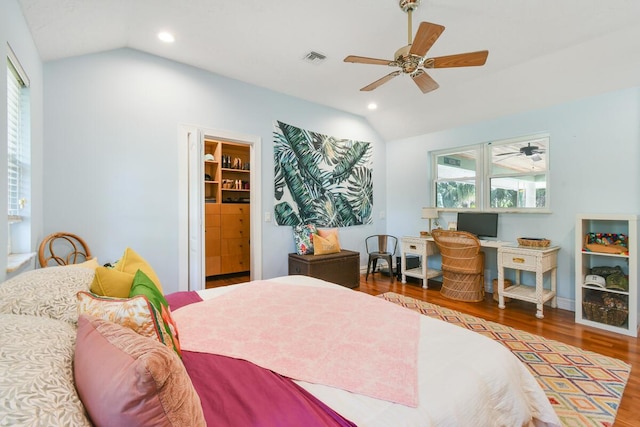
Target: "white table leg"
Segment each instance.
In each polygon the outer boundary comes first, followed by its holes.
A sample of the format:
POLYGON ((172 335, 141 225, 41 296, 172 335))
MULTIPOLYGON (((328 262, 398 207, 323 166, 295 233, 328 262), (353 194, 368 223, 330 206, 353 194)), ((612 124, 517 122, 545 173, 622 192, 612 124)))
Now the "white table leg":
POLYGON ((401 268, 402 276, 401 283, 406 284, 406 277, 405 273, 406 267, 406 255, 403 250, 401 257, 401 268))
POLYGON ((498 272, 498 291, 499 295, 498 302, 500 310, 505 308, 504 295, 503 296, 504 288, 504 270, 501 265, 500 267, 499 265, 498 272))
POLYGON ((556 289, 557 285, 556 279, 557 281, 557 269, 555 266, 551 271, 551 289, 554 295, 551 301, 551 304, 552 308, 557 308, 557 293, 556 289))
POLYGON ((539 268, 536 274, 535 296, 537 309, 536 317, 540 319, 544 318, 543 311, 543 274, 539 268))

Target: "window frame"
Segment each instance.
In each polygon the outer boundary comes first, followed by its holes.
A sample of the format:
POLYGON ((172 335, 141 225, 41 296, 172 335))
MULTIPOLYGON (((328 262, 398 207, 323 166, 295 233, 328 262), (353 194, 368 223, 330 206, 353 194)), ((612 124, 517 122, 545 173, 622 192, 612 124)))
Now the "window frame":
POLYGON ((432 191, 431 198, 431 205, 444 212, 472 211, 506 213, 531 213, 538 214, 551 212, 550 157, 551 138, 549 133, 537 133, 524 136, 490 141, 482 143, 437 150, 429 152, 431 167, 430 187, 432 191), (452 180, 438 176, 438 158, 446 156, 451 156, 475 150, 476 154, 475 186, 476 185, 475 207, 446 207, 438 206, 438 195, 437 188, 439 183, 452 180), (491 179, 507 177, 523 177, 533 175, 544 176, 545 184, 545 207, 511 207, 505 208, 491 207, 491 179), (545 140, 546 145, 544 170, 532 172, 517 172, 506 174, 493 172, 492 149, 498 147, 511 144, 518 144, 536 141, 545 140))

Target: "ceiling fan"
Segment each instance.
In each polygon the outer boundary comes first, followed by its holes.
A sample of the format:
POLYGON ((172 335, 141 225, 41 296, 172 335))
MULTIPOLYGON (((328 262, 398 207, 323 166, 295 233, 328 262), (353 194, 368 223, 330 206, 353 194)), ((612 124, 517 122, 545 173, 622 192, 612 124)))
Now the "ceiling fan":
POLYGON ((402 73, 409 75, 424 94, 436 89, 440 86, 428 75, 425 69, 476 66, 480 66, 485 64, 488 54, 487 50, 430 58, 424 58, 428 51, 444 30, 444 26, 427 22, 421 22, 414 40, 412 42, 412 12, 420 5, 420 0, 399 0, 399 7, 408 14, 408 45, 397 50, 394 56, 394 60, 387 60, 350 55, 345 58, 345 62, 392 66, 401 68, 389 74, 360 89, 362 91, 369 91, 373 90, 402 73))
POLYGON ((537 161, 542 160, 541 154, 545 153, 545 150, 537 146, 529 144, 520 148, 519 151, 509 152, 494 155, 497 157, 504 156, 519 156, 523 155, 527 157, 531 157, 532 161, 537 161))

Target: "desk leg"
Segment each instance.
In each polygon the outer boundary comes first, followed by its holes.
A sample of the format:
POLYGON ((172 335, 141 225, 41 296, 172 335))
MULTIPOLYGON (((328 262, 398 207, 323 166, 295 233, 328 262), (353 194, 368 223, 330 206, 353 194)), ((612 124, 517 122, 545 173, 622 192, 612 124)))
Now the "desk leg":
POLYGON ((537 311, 535 316, 540 319, 544 319, 543 310, 543 274, 539 268, 536 272, 536 276, 535 295, 537 311))
POLYGON ((402 274, 401 283, 406 284, 406 277, 405 273, 406 269, 406 255, 403 250, 403 252, 401 254, 401 272, 402 274))
POLYGON ((500 310, 505 308, 504 297, 503 292, 504 294, 504 270, 500 264, 498 267, 498 293, 499 295, 498 302, 500 310))
POLYGON ((554 294, 553 299, 552 297, 551 304, 552 308, 557 308, 557 290, 556 292, 557 285, 556 281, 557 279, 556 274, 557 276, 557 269, 555 266, 551 271, 551 289, 554 294))
POLYGON ((421 262, 422 274, 423 288, 426 289, 428 288, 428 277, 427 279, 428 266, 427 247, 425 244, 425 252, 422 256, 421 262))

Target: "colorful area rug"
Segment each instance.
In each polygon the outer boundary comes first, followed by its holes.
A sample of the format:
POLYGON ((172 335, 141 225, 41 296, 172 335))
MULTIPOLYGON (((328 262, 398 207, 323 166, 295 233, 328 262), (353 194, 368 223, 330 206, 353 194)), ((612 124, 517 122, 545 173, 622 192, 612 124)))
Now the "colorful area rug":
POLYGON ((446 321, 482 334, 503 344, 525 364, 538 381, 563 424, 567 426, 594 426, 603 427, 612 426, 632 367, 623 361, 588 351, 490 321, 391 292, 378 295, 389 301, 419 312, 425 315, 446 321))

